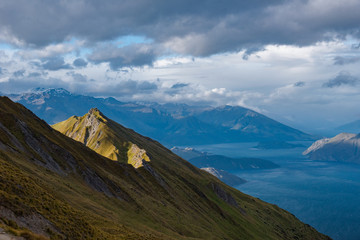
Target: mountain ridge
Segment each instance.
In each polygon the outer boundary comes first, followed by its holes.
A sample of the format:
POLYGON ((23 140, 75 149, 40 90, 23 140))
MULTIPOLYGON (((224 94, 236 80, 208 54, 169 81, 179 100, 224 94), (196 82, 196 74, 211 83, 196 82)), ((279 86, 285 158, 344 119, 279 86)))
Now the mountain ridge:
POLYGON ((317 141, 312 144, 307 150, 303 152, 303 155, 309 156, 307 157, 312 160, 329 161, 336 161, 357 163, 360 164, 360 134, 345 133, 341 133, 332 138, 324 138, 317 141))
POLYGON ((128 164, 106 158, 91 150, 83 144, 65 136, 52 128, 20 104, 14 103, 7 98, 1 97, 0 102, 0 207, 0 225, 8 231, 16 232, 23 236, 30 234, 41 234, 43 238, 62 239, 221 239, 265 239, 292 239, 296 238, 309 239, 328 239, 328 237, 319 233, 314 229, 298 220, 291 214, 275 206, 244 194, 224 184, 209 174, 200 170, 172 153, 157 142, 124 128, 126 139, 148 152, 151 159, 149 165, 156 173, 145 167, 135 168, 128 164), (160 178, 166 183, 161 184, 160 178), (37 219, 34 223, 31 219, 37 219))
POLYGON ((360 132, 360 120, 356 120, 351 122, 337 127, 336 130, 344 132, 360 132))
POLYGON ((91 108, 96 107, 110 118, 126 127, 157 140, 168 146, 181 145, 191 145, 217 143, 253 141, 276 140, 315 140, 312 136, 280 123, 252 110, 237 106, 224 106, 220 107, 200 106, 191 106, 184 104, 164 104, 133 102, 121 102, 113 98, 97 98, 88 96, 73 94, 63 89, 41 89, 36 91, 22 94, 10 94, 9 97, 27 107, 49 123, 52 124, 65 120, 74 115, 83 115, 91 108), (65 109, 63 105, 67 106, 65 109))

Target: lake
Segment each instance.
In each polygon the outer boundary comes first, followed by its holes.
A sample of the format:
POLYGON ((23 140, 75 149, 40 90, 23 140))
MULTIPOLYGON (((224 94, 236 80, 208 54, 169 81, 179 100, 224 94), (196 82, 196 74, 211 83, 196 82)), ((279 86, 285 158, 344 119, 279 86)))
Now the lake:
MULTIPOLYGON (((270 160, 280 165, 280 168, 267 170, 263 170, 231 171, 235 174, 249 182, 235 187, 240 191, 276 205, 291 212, 302 221, 309 224, 314 227, 319 231, 328 235, 334 239, 339 240, 360 240, 360 165, 345 163, 312 161, 308 160, 301 154, 306 148, 301 147, 292 149, 260 150, 254 149, 255 143, 235 143, 231 144, 220 144, 212 145, 190 146, 198 150, 215 154, 219 154, 231 157, 257 157, 270 160)), ((312 142, 302 142, 303 145, 309 146, 312 142)))

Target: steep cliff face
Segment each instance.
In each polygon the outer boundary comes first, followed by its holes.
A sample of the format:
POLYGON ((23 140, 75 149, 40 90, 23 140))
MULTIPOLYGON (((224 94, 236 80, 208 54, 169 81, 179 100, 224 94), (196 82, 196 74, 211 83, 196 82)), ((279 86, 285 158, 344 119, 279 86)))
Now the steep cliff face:
MULTIPOLYGON (((77 133, 87 144, 95 140, 89 136, 100 136, 99 129, 100 125, 105 123, 125 141, 124 151, 118 157, 127 161, 127 153, 131 148, 136 160, 142 160, 143 167, 135 168, 128 164, 101 156, 81 143, 72 139, 56 131, 19 104, 15 104, 7 98, 0 98, 0 228, 22 236, 34 239, 211 239, 326 239, 328 238, 297 219, 291 214, 275 206, 244 194, 224 184, 211 175, 198 169, 169 151, 158 143, 121 126, 106 118, 99 122, 99 126, 88 130, 88 138, 84 137, 82 130, 77 133), (146 161, 145 152, 140 149, 144 149, 151 162, 146 161)), ((76 129, 75 124, 79 119, 73 118, 74 124, 68 129, 76 129)), ((91 117, 82 120, 91 122, 97 120, 91 117)), ((100 138, 106 136, 104 131, 100 138)), ((115 146, 121 151, 121 147, 115 146)))
POLYGON ((307 150, 302 153, 308 156, 311 160, 334 161, 351 162, 360 164, 360 134, 341 133, 336 136, 332 138, 327 138, 321 139, 313 143, 307 150))

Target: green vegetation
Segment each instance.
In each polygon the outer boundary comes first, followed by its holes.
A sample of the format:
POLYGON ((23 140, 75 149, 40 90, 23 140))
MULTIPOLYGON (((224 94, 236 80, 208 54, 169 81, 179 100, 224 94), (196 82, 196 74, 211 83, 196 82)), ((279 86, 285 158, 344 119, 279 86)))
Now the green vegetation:
POLYGON ((8 231, 32 234, 40 238, 61 239, 312 239, 329 239, 311 227, 301 222, 291 214, 275 206, 244 194, 224 184, 211 175, 195 167, 172 153, 157 142, 142 136, 129 129, 123 127, 100 114, 96 119, 100 119, 100 123, 106 125, 98 131, 92 131, 94 125, 90 124, 85 130, 76 131, 78 122, 87 121, 85 117, 74 117, 58 125, 69 130, 78 141, 72 140, 49 126, 21 105, 13 103, 7 98, 0 98, 0 224, 8 231), (95 147, 98 140, 102 144, 116 146, 117 161, 113 161, 96 153, 79 142, 89 143, 95 147), (135 146, 147 152, 139 151, 134 152, 146 161, 146 156, 151 160, 145 165, 136 169, 128 163, 128 150, 135 146), (228 201, 230 197, 235 203, 228 201))
POLYGON ((108 119, 97 109, 91 109, 88 114, 81 117, 74 116, 65 121, 56 124, 52 126, 53 128, 77 141, 81 142, 98 153, 112 160, 118 161, 130 164, 137 168, 142 166, 142 160, 150 162, 150 159, 147 155, 145 150, 141 149, 135 144, 124 138, 124 133, 125 129, 118 129, 122 131, 116 132, 112 128, 117 124, 108 119))

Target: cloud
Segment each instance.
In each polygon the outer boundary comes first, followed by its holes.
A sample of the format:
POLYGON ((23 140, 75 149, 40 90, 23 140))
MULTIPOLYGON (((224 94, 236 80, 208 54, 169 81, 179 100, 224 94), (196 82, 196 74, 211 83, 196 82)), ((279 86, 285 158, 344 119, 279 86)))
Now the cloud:
POLYGON ((305 86, 305 82, 301 81, 297 82, 293 85, 296 87, 304 87, 305 86))
POLYGON ((170 87, 164 87, 163 85, 163 94, 168 95, 172 97, 176 96, 177 95, 184 94, 184 95, 188 94, 188 93, 193 91, 192 86, 191 87, 189 83, 181 83, 179 82, 174 84, 170 87))
POLYGON ((78 58, 73 61, 73 66, 78 67, 86 67, 88 63, 87 61, 82 58, 78 58))
POLYGON ((82 82, 84 83, 88 81, 88 80, 87 76, 86 76, 82 74, 78 73, 71 71, 73 72, 67 72, 66 75, 71 77, 75 82, 82 82))
POLYGON ((21 49, 16 52, 16 55, 20 56, 21 58, 31 60, 29 59, 44 58, 52 58, 76 51, 78 51, 80 47, 82 47, 85 41, 81 41, 77 40, 77 41, 70 42, 58 43, 55 44, 51 43, 48 45, 41 48, 35 48, 31 47, 25 48, 27 47, 22 47, 21 49))
POLYGON ((4 82, 0 82, 0 88, 3 92, 10 93, 15 93, 27 91, 34 88, 39 87, 47 88, 52 87, 64 87, 68 85, 65 82, 60 79, 54 78, 42 78, 40 77, 32 78, 26 77, 28 78, 9 78, 8 81, 4 82))
MULTIPOLYGON (((360 37, 359 16, 360 2, 355 0, 331 1, 326 3, 322 0, 305 1, 301 0, 278 0, 270 1, 264 0, 246 1, 230 0, 225 3, 211 0, 200 0, 196 1, 184 0, 163 1, 131 0, 118 1, 112 0, 103 2, 93 1, 49 1, 3 0, 0 11, 0 39, 9 43, 25 46, 43 47, 64 42, 74 38, 86 41, 89 45, 100 42, 111 41, 119 37, 131 35, 142 36, 153 40, 153 44, 161 45, 177 53, 195 56, 206 56, 218 53, 237 51, 261 47, 270 44, 281 44, 305 46, 322 41, 330 41, 336 38, 340 39, 346 36, 351 36, 357 39, 360 37)), ((116 50, 117 54, 110 63, 115 67, 132 64, 139 65, 144 62, 148 64, 152 58, 152 54, 147 53, 137 61, 126 59, 116 50)))
POLYGON ((50 58, 42 61, 44 62, 40 64, 40 67, 46 70, 54 71, 62 69, 72 69, 72 67, 68 64, 66 64, 63 57, 53 57, 55 58, 50 58))
POLYGON ((358 44, 352 44, 351 48, 352 46, 352 49, 359 49, 360 47, 360 43, 356 43, 358 44))
POLYGON ((31 72, 33 73, 29 73, 28 76, 30 78, 36 78, 42 76, 42 74, 38 72, 31 72))
POLYGON ((189 84, 187 83, 177 83, 173 85, 172 84, 171 89, 176 89, 183 88, 189 86, 189 84))
POLYGON ((347 57, 338 56, 334 57, 334 65, 343 65, 355 63, 360 61, 360 57, 347 57))
POLYGON ((146 81, 124 80, 121 81, 116 83, 108 84, 104 84, 94 87, 92 87, 87 91, 93 95, 102 96, 128 97, 128 98, 133 96, 134 95, 138 94, 147 95, 151 94, 158 90, 158 88, 157 84, 152 82, 146 81))
POLYGON ((335 87, 339 87, 343 85, 354 86, 358 84, 359 83, 359 79, 351 75, 349 74, 351 73, 346 72, 342 71, 344 72, 340 72, 335 78, 331 79, 323 84, 323 87, 331 88, 335 87))
POLYGON ((17 78, 18 77, 23 77, 25 73, 25 70, 23 69, 21 70, 15 71, 13 74, 13 76, 17 78))
POLYGON ((248 60, 249 56, 255 53, 260 51, 264 51, 266 49, 263 47, 259 47, 253 46, 255 47, 248 47, 245 51, 243 55, 243 59, 246 60, 248 60))
POLYGON ((147 65, 151 66, 155 60, 157 56, 156 49, 152 46, 148 44, 134 44, 120 48, 114 45, 110 44, 106 44, 99 47, 95 49, 93 53, 88 56, 89 60, 96 63, 108 62, 112 70, 116 70, 120 68, 127 67, 141 67, 147 65))

